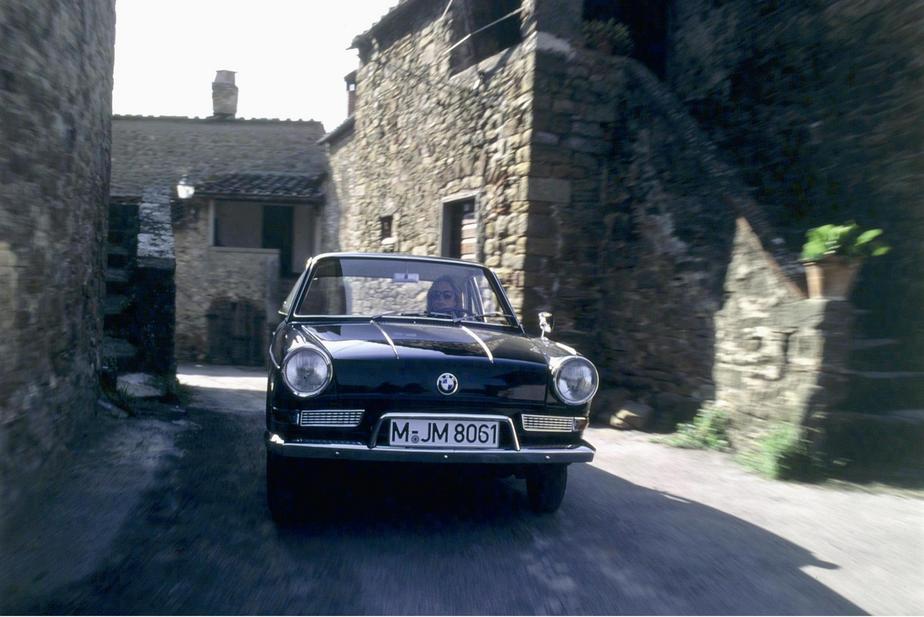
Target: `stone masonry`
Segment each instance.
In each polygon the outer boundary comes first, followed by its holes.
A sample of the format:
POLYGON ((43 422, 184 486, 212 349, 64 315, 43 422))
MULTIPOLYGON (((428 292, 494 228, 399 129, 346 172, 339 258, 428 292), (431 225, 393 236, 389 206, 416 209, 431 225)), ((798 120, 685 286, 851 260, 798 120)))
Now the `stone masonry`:
POLYGON ((110 128, 115 14, 112 0, 65 3, 43 0, 9 0, 0 4, 0 304, 0 501, 9 509, 42 473, 60 461, 79 424, 92 415, 99 388, 104 258, 110 169, 110 128))
POLYGON ((442 205, 462 197, 476 199, 476 256, 499 273, 519 314, 534 332, 536 311, 551 310, 556 316, 556 338, 574 344, 598 363, 605 386, 624 388, 664 416, 687 420, 706 402, 714 401, 731 411, 742 434, 765 420, 808 422, 809 415, 843 396, 843 380, 828 378, 839 370, 850 322, 839 307, 807 303, 802 286, 802 271, 739 176, 664 84, 639 62, 582 48, 581 3, 534 0, 521 3, 521 42, 454 74, 448 51, 453 42, 452 13, 423 4, 390 16, 354 41, 361 54, 352 124, 329 137, 332 190, 341 219, 340 238, 344 249, 440 254, 442 205), (379 219, 393 216, 395 240, 386 242, 379 237, 379 219))
POLYGON ((435 19, 443 9, 434 3, 418 3, 412 17, 420 26, 362 65, 357 74, 357 105, 353 135, 331 144, 332 189, 328 195, 332 209, 340 212, 340 243, 343 248, 374 251, 389 250, 408 254, 432 255, 440 252, 440 225, 443 202, 477 195, 479 258, 493 267, 506 285, 515 308, 522 309, 524 283, 523 278, 528 201, 526 185, 532 82, 532 54, 527 45, 510 50, 449 77, 449 48, 451 31, 446 22, 435 19), (384 247, 379 235, 380 216, 394 216, 394 243, 384 247))

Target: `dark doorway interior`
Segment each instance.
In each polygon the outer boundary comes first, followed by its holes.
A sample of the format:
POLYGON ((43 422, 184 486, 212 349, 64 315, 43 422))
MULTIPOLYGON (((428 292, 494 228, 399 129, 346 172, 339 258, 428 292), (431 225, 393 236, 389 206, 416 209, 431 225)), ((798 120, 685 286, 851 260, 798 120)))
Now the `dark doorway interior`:
POLYGON ((293 209, 289 206, 272 206, 268 205, 264 207, 262 229, 262 247, 279 249, 279 257, 280 275, 285 276, 292 273, 293 223, 293 209))
POLYGON ((444 204, 443 209, 442 238, 441 254, 446 257, 470 260, 477 260, 476 249, 476 228, 475 205, 474 199, 467 199, 444 204))

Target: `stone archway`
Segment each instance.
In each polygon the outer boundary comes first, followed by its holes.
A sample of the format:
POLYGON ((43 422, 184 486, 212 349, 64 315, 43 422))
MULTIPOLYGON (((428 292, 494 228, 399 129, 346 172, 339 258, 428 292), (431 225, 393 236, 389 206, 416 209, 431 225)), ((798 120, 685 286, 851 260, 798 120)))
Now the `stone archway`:
POLYGON ((207 316, 208 325, 207 334, 207 360, 212 363, 221 364, 260 366, 264 364, 266 322, 264 311, 253 302, 222 297, 216 299, 211 303, 207 316))

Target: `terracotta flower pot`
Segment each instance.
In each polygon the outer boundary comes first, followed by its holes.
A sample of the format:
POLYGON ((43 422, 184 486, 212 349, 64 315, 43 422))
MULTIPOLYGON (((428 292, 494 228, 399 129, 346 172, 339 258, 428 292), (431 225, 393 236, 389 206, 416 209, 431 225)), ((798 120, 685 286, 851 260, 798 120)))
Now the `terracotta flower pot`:
POLYGON ((861 260, 836 255, 832 255, 813 262, 809 262, 805 264, 809 295, 809 298, 816 299, 821 298, 843 300, 847 299, 853 287, 858 270, 862 263, 861 260))

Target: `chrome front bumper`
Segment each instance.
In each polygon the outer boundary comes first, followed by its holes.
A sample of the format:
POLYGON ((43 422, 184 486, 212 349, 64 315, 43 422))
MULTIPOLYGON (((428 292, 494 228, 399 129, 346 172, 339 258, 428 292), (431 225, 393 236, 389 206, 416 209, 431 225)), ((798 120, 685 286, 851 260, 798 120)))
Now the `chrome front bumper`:
POLYGON ((266 432, 265 436, 268 452, 287 457, 339 460, 430 463, 530 464, 543 463, 566 463, 589 462, 593 460, 595 449, 584 441, 572 445, 552 447, 544 446, 535 447, 521 446, 512 421, 504 416, 457 414, 439 414, 441 419, 463 419, 496 420, 509 427, 513 447, 493 449, 424 448, 382 445, 378 445, 378 435, 386 421, 395 418, 418 418, 433 417, 433 414, 394 413, 383 415, 376 424, 368 442, 345 442, 301 439, 287 442, 279 435, 266 432))
POLYGON ((378 446, 371 448, 361 443, 341 443, 297 441, 289 442, 267 435, 267 449, 272 453, 288 457, 338 460, 431 463, 531 464, 536 463, 566 463, 589 462, 593 460, 595 449, 585 442, 571 446, 554 448, 542 447, 523 447, 519 450, 463 450, 411 448, 387 446, 378 446))

